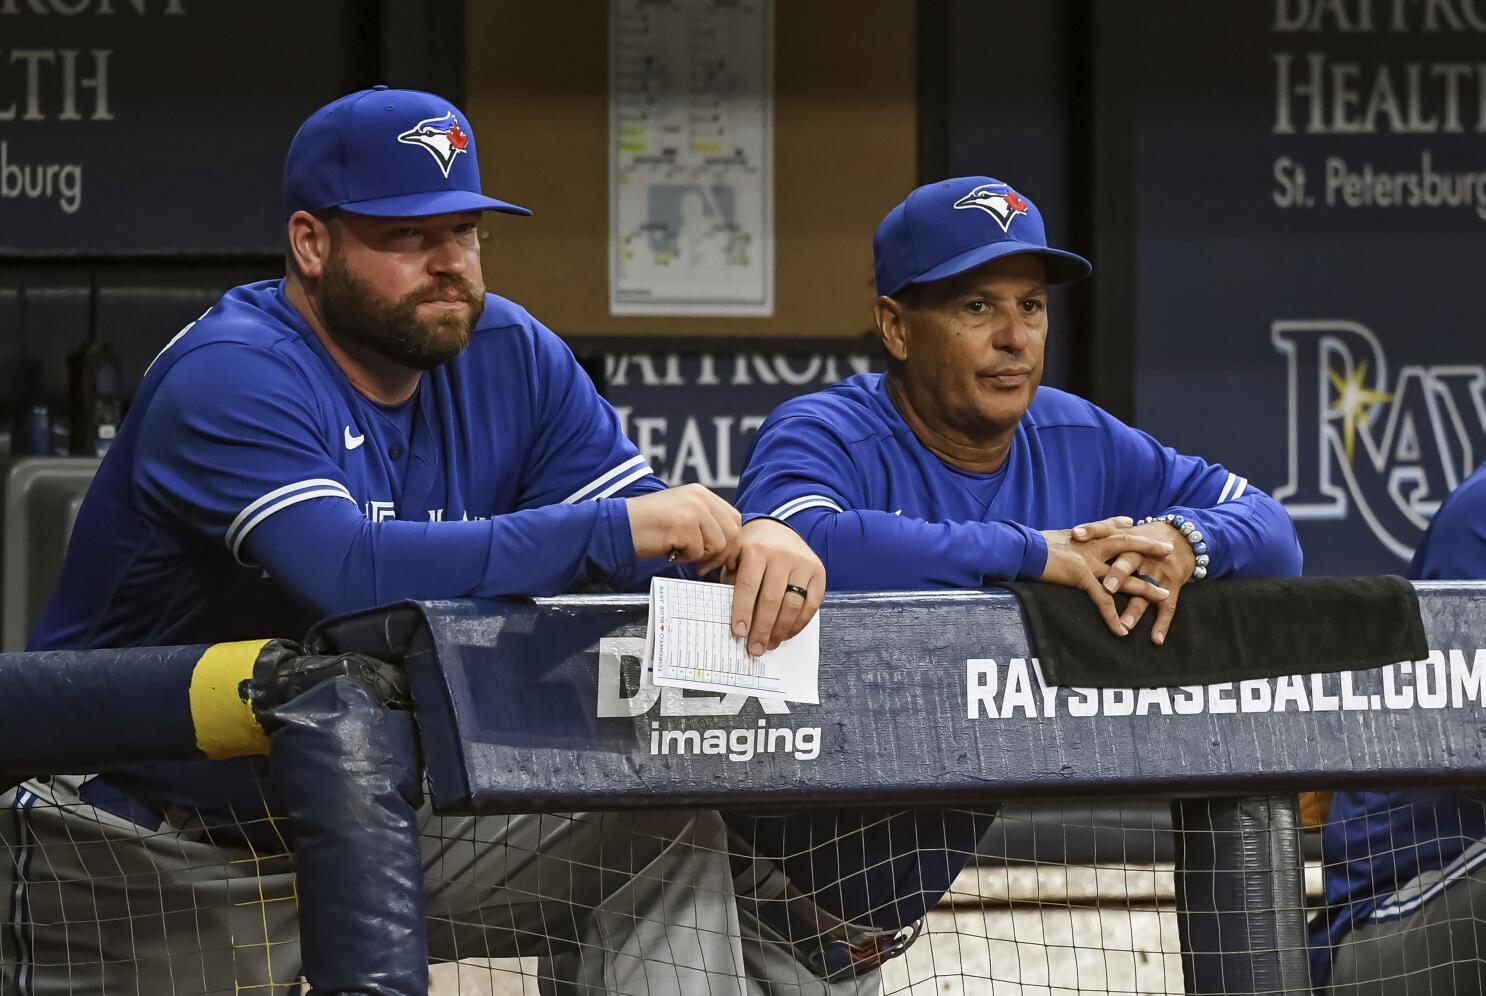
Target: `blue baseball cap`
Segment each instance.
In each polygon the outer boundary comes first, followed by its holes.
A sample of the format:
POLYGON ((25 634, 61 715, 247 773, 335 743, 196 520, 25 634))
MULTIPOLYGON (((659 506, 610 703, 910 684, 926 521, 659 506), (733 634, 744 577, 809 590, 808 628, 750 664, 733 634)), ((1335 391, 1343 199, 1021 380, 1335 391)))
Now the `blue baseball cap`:
POLYGON ((415 217, 488 210, 530 216, 529 209, 482 195, 473 131, 464 115, 444 98, 420 91, 391 89, 380 85, 339 98, 316 111, 301 126, 288 149, 283 182, 285 217, 299 210, 315 212, 337 207, 350 213, 380 217, 415 217))
POLYGON ((932 282, 956 275, 995 259, 1014 254, 1035 254, 1042 257, 1049 283, 1068 283, 1089 275, 1093 266, 1080 255, 1048 247, 1042 217, 1035 205, 1004 182, 983 175, 943 180, 917 188, 887 214, 878 227, 873 241, 877 293, 891 296, 909 284, 932 282))

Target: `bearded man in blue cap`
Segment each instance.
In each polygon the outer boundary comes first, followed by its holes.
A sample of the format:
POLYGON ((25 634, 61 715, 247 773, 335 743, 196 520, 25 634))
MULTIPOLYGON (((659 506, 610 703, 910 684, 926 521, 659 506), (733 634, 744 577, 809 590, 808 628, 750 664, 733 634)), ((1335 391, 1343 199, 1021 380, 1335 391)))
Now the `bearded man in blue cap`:
MULTIPOLYGON (((773 521, 742 526, 734 508, 698 485, 666 490, 564 344, 521 306, 486 292, 480 264, 481 212, 531 213, 481 192, 472 127, 456 107, 432 94, 375 87, 337 100, 311 115, 290 145, 283 182, 287 277, 237 287, 168 344, 151 366, 82 506, 58 588, 31 637, 30 650, 199 644, 301 634, 318 618, 403 600, 555 594, 587 582, 632 589, 677 561, 702 574, 723 566, 735 580, 734 627, 757 654, 795 634, 812 618, 825 588, 820 561, 788 527, 773 521)), ((299 992, 292 855, 274 823, 273 785, 263 764, 240 760, 135 767, 91 778, 36 778, 0 799, 9 866, 0 870, 8 911, 0 989, 26 994, 299 992)), ((437 958, 539 956, 547 992, 740 993, 742 968, 724 829, 716 813, 656 812, 443 820, 421 812, 430 949, 437 958)))
MULTIPOLYGON (((1048 285, 1079 280, 1092 270, 1083 257, 1047 246, 1041 214, 1028 197, 997 179, 976 175, 920 186, 887 214, 875 233, 876 325, 888 362, 886 374, 863 374, 780 406, 762 426, 741 482, 738 503, 746 522, 762 516, 786 522, 805 538, 827 566, 833 591, 977 588, 1009 580, 1040 580, 1085 590, 1108 628, 1123 639, 1154 605, 1153 642, 1164 642, 1185 586, 1209 577, 1298 575, 1302 558, 1293 525, 1281 506, 1236 472, 1175 452, 1081 398, 1040 385, 1049 326, 1048 285), (1131 596, 1121 611, 1115 592, 1131 596)), ((861 930, 894 930, 921 918, 951 883, 990 819, 965 812, 864 813, 851 811, 733 820, 737 833, 829 913, 861 930)), ((808 918, 780 916, 781 906, 757 908, 764 931, 798 943, 810 933, 808 918)))

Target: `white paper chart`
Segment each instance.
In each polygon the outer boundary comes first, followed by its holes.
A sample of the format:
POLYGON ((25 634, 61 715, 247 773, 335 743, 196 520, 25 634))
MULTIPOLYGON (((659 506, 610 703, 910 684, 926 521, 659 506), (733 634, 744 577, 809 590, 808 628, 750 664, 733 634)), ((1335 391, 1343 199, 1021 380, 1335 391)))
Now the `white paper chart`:
POLYGON ((772 0, 610 0, 609 307, 614 315, 766 316, 773 313, 773 167, 772 0))
POLYGON ((746 640, 731 635, 732 586, 668 578, 654 578, 651 585, 644 670, 645 680, 656 685, 726 693, 737 692, 804 703, 819 704, 819 614, 801 632, 776 650, 755 658, 747 653, 746 640))

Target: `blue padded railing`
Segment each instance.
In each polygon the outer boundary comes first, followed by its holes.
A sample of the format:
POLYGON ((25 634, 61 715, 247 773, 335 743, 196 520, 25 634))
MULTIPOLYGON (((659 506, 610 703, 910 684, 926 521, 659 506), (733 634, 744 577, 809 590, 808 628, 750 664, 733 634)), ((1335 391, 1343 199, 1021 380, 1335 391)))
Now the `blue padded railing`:
MULTIPOLYGON (((446 812, 522 812, 650 805, 785 809, 819 806, 992 806, 1005 798, 1171 796, 1179 835, 1177 883, 1188 992, 1306 992, 1299 844, 1292 791, 1486 782, 1486 584, 1438 583, 1417 586, 1431 654, 1426 659, 1358 673, 1311 674, 1301 658, 1276 667, 1283 677, 1188 688, 1095 690, 1044 687, 1016 601, 998 592, 835 595, 821 615, 821 704, 801 705, 645 688, 638 682, 648 601, 640 596, 572 596, 536 602, 414 602, 327 621, 306 638, 307 653, 359 653, 405 665, 435 807, 446 812)), ((43 752, 27 737, 3 738, 0 769, 24 773, 96 770, 101 765, 200 755, 185 701, 200 648, 0 656, 0 702, 27 696, 42 710, 25 721, 49 724, 43 752), (148 699, 172 700, 172 729, 131 735, 130 682, 148 699), (112 723, 133 752, 105 754, 112 723), (70 693, 98 682, 109 694, 70 693), (55 665, 51 687, 37 669, 55 665)), ((405 817, 417 765, 409 739, 376 775, 402 813, 383 827, 389 840, 405 817)), ((301 809, 289 815, 314 829, 317 859, 357 844, 358 826, 301 809)), ((354 916, 390 903, 385 893, 357 897, 354 883, 336 875, 338 917, 354 916)), ((335 932, 305 928, 305 965, 316 964, 315 938, 335 932)), ((279 712, 273 763, 293 763, 278 743, 287 714, 279 712)), ((337 722, 330 707, 300 733, 337 722)), ((316 793, 307 786, 298 803, 313 810, 316 793)), ((353 812, 357 801, 341 793, 336 803, 353 812)), ((417 897, 403 911, 416 917, 417 897)))

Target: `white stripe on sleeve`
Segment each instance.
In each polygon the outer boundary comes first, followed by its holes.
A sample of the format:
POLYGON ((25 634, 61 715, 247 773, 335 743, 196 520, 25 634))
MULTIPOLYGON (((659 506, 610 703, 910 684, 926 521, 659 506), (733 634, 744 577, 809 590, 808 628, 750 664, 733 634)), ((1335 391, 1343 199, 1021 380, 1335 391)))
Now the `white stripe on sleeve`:
POLYGON ((609 497, 636 481, 650 474, 652 469, 647 464, 643 464, 615 482, 611 484, 594 496, 594 500, 609 497))
POLYGON ((581 487, 562 501, 563 504, 572 504, 591 497, 606 497, 614 492, 610 491, 600 494, 595 494, 615 478, 639 468, 640 472, 629 477, 619 487, 623 486, 652 471, 643 455, 636 455, 627 461, 611 469, 599 477, 581 487))
POLYGON ((351 496, 344 485, 332 479, 319 478, 300 481, 280 487, 262 496, 249 504, 236 516, 226 532, 226 540, 229 546, 233 546, 233 537, 235 532, 262 507, 292 492, 311 487, 323 487, 338 488, 349 500, 351 496))
POLYGON ((832 499, 821 495, 808 495, 792 499, 784 503, 770 513, 769 517, 783 521, 803 510, 815 507, 822 507, 831 509, 837 512, 843 512, 842 507, 832 499))
POLYGON ((1227 477, 1226 481, 1217 501, 1217 504, 1221 504, 1228 499, 1230 491, 1233 487, 1237 478, 1234 474, 1230 472, 1227 477))
POLYGON ((227 530, 224 541, 235 557, 241 562, 238 553, 244 538, 250 530, 274 513, 288 506, 316 497, 340 497, 354 504, 354 500, 345 485, 332 479, 310 479, 278 488, 252 502, 239 513, 227 530))

